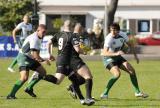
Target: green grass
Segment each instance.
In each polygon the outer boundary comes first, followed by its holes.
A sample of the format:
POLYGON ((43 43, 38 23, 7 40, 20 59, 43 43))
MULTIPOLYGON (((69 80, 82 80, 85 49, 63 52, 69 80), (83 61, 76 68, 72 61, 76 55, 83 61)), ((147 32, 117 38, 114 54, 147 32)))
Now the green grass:
MULTIPOLYGON (((160 108, 160 85, 159 87, 160 81, 160 62, 158 61, 141 61, 140 64, 136 64, 135 61, 130 61, 133 66, 135 67, 139 83, 140 89, 150 95, 150 97, 146 99, 136 98, 134 95, 134 91, 130 82, 130 81, 129 77, 127 73, 123 72, 120 78, 117 82, 113 87, 107 100, 100 100, 99 96, 103 92, 104 88, 107 83, 108 79, 111 77, 110 73, 106 70, 105 70, 101 61, 88 61, 87 63, 91 70, 93 74, 94 80, 93 91, 93 95, 97 100, 95 104, 95 105, 89 107, 94 108, 160 108)), ((38 96, 39 97, 35 99, 29 96, 23 91, 27 82, 18 92, 16 96, 19 98, 16 100, 6 100, 6 96, 10 91, 12 87, 15 82, 19 77, 19 72, 14 73, 10 73, 7 71, 7 67, 11 61, 11 59, 0 59, 0 108, 87 108, 88 106, 81 106, 78 100, 73 100, 68 94, 66 90, 66 86, 70 84, 70 83, 67 78, 62 83, 62 84, 58 86, 44 81, 40 81, 35 87, 35 91, 38 96)), ((48 73, 55 73, 55 62, 54 64, 53 62, 51 67, 47 66, 45 66, 47 70, 48 73)), ((84 84, 81 88, 82 88, 83 94, 85 94, 84 88, 84 84)), ((16 70, 18 71, 18 69, 16 66, 16 70)))

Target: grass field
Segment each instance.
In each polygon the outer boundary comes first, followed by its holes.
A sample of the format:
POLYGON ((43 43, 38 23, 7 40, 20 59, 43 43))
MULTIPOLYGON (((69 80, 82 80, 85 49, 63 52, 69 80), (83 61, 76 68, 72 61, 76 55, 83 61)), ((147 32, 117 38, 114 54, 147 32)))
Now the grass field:
MULTIPOLYGON (((99 96, 102 93, 107 82, 110 77, 110 73, 104 69, 103 65, 101 61, 89 61, 87 62, 94 76, 93 95, 96 99, 96 101, 95 105, 88 107, 95 108, 160 108, 160 74, 160 62, 158 61, 141 61, 140 64, 136 64, 135 61, 130 61, 135 68, 136 69, 139 82, 140 89, 144 92, 149 93, 150 97, 146 99, 137 98, 134 96, 134 92, 131 84, 129 78, 128 74, 127 74, 123 72, 120 78, 117 82, 113 87, 107 100, 100 100, 99 96)), ((67 78, 66 78, 62 84, 58 86, 44 81, 40 81, 35 87, 35 93, 39 96, 35 99, 29 96, 23 91, 25 87, 26 84, 19 90, 16 96, 19 99, 15 100, 6 100, 6 96, 10 91, 12 87, 15 82, 19 77, 19 73, 18 72, 14 73, 11 73, 7 71, 7 67, 11 61, 11 59, 0 59, 0 108, 85 108, 89 106, 81 106, 78 100, 73 100, 68 94, 66 88, 66 86, 70 84, 70 83, 67 78)), ((51 67, 47 66, 45 66, 47 69, 48 73, 54 73, 55 71, 55 62, 54 64, 53 62, 51 67)), ((85 94, 84 90, 84 86, 81 87, 81 88, 84 94, 85 94)), ((16 70, 18 70, 17 68, 16 66, 16 70)))

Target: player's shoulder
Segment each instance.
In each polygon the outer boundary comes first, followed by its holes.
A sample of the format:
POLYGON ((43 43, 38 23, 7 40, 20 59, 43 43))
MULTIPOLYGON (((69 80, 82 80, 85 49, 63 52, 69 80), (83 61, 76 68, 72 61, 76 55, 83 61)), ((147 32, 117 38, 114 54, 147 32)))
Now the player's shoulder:
POLYGON ((111 33, 109 33, 105 38, 105 40, 112 40, 113 38, 111 33))
POLYGON ((124 32, 120 31, 119 34, 120 36, 125 37, 128 35, 124 32))
POLYGON ((39 40, 39 39, 36 32, 33 33, 27 37, 28 39, 32 41, 36 41, 39 40))

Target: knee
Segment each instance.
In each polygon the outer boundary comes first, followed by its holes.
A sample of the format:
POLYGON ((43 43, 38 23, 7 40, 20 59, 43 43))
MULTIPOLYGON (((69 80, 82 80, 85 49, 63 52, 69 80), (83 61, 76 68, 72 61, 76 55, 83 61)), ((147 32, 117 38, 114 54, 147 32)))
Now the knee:
POLYGON ((121 75, 121 73, 115 73, 113 76, 118 79, 121 75))
POLYGON ((26 82, 28 79, 28 77, 24 77, 20 78, 21 81, 26 82))

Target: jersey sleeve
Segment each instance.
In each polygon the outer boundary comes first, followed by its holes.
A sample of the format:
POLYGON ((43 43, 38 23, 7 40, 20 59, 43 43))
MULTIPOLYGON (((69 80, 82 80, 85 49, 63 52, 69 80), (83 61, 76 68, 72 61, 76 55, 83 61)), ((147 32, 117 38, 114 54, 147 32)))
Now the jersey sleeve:
POLYGON ((110 48, 111 46, 111 41, 110 34, 108 34, 105 38, 104 44, 104 48, 110 48))
POLYGON ((22 30, 23 24, 24 23, 19 23, 16 27, 16 29, 20 30, 21 28, 22 30))
POLYGON ((52 43, 53 45, 53 43, 57 43, 57 36, 55 34, 51 39, 52 43))
POLYGON ((71 42, 73 46, 78 45, 79 45, 79 41, 78 37, 75 37, 77 36, 73 34, 72 37, 71 42))
POLYGON ((41 47, 40 41, 37 39, 33 39, 31 40, 30 41, 30 49, 33 50, 40 50, 40 45, 41 47))
POLYGON ((119 35, 121 35, 125 40, 126 43, 127 41, 128 43, 129 39, 126 33, 121 31, 120 30, 119 35))

